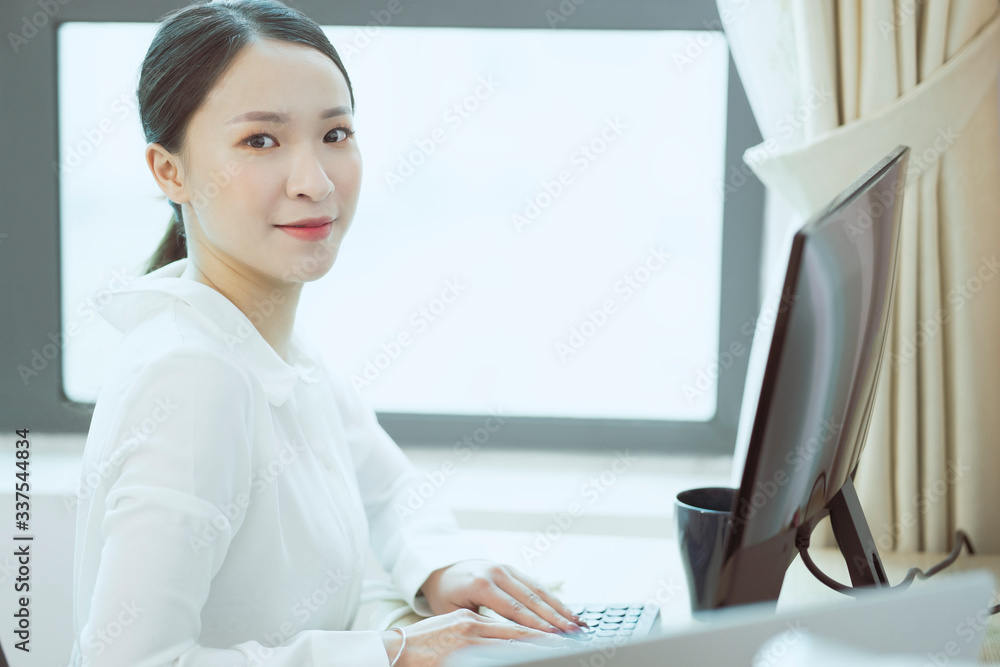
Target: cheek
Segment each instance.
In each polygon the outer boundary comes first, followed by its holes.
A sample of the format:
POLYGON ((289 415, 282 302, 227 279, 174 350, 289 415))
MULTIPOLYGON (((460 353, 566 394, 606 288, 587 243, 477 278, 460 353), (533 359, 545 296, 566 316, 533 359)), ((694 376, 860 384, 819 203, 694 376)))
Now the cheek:
POLYGON ((334 184, 344 198, 356 198, 360 190, 362 179, 363 168, 361 156, 359 152, 355 152, 347 156, 335 166, 334 172, 334 184))
POLYGON ((234 190, 241 198, 250 197, 262 197, 271 192, 279 181, 276 177, 275 168, 262 162, 257 162, 246 165, 241 172, 234 180, 234 190))
POLYGON ((234 176, 224 195, 224 205, 227 211, 246 219, 246 212, 253 212, 257 215, 269 209, 263 205, 273 197, 277 183, 273 170, 261 164, 244 164, 234 176))

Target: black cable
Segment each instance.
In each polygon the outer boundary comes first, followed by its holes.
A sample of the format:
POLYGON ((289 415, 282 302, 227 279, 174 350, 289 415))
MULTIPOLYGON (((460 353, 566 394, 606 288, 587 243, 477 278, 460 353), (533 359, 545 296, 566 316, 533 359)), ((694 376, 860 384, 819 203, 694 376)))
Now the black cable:
MULTIPOLYGON (((963 544, 967 547, 969 553, 974 554, 975 550, 968 535, 963 530, 957 530, 955 534, 955 545, 947 558, 930 568, 925 572, 915 567, 910 569, 902 581, 897 585, 887 587, 892 590, 903 590, 909 587, 915 578, 927 579, 955 562, 960 554, 963 544)), ((859 594, 860 589, 845 585, 833 579, 820 570, 808 553, 810 537, 807 533, 801 532, 796 537, 796 546, 803 561, 808 570, 821 582, 830 588, 843 594, 855 597, 859 594)), ((990 608, 990 614, 1000 613, 1000 605, 996 605, 990 608)))

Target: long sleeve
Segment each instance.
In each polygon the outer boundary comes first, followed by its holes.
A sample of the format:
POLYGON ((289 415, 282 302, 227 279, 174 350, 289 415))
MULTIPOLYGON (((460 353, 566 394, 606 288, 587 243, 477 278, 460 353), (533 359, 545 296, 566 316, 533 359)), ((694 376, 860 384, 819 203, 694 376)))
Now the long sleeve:
MULTIPOLYGON (((91 597, 81 602, 88 608, 73 655, 82 665, 124 667, 180 666, 207 667, 266 664, 272 667, 349 665, 353 667, 387 667, 388 661, 378 632, 301 630, 279 643, 251 640, 223 648, 199 645, 202 610, 252 498, 252 452, 255 429, 270 426, 254 422, 255 396, 249 376, 238 364, 210 350, 191 347, 172 350, 146 365, 126 392, 115 421, 118 426, 107 436, 116 446, 103 448, 104 459, 111 462, 99 536, 87 533, 85 540, 104 540, 91 597), (125 437, 129 427, 141 423, 144 436, 138 443, 125 437)), ((280 539, 278 534, 260 539, 280 539)))
POLYGON ((435 484, 421 473, 378 422, 374 411, 357 390, 338 374, 334 383, 342 409, 342 419, 370 529, 371 544, 382 565, 391 575, 405 600, 420 615, 429 617, 433 613, 419 589, 433 571, 463 560, 490 557, 483 546, 461 532, 452 512, 440 501, 435 484))

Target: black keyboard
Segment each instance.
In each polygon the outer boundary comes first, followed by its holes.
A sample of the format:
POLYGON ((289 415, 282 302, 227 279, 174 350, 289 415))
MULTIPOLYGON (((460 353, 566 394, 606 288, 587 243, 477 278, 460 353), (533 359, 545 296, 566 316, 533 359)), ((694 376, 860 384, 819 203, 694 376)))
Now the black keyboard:
POLYGON ((655 602, 632 604, 569 604, 571 610, 587 624, 583 633, 566 635, 592 644, 621 643, 646 636, 658 631, 660 623, 660 608, 655 602))

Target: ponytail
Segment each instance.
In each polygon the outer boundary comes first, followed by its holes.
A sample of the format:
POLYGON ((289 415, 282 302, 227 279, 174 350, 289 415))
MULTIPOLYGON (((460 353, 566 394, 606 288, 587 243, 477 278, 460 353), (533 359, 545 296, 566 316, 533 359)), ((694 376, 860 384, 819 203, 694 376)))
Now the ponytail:
POLYGON ((180 205, 173 202, 169 202, 174 211, 167 230, 159 245, 147 264, 146 275, 168 264, 187 257, 186 237, 184 229, 182 212, 180 205))

